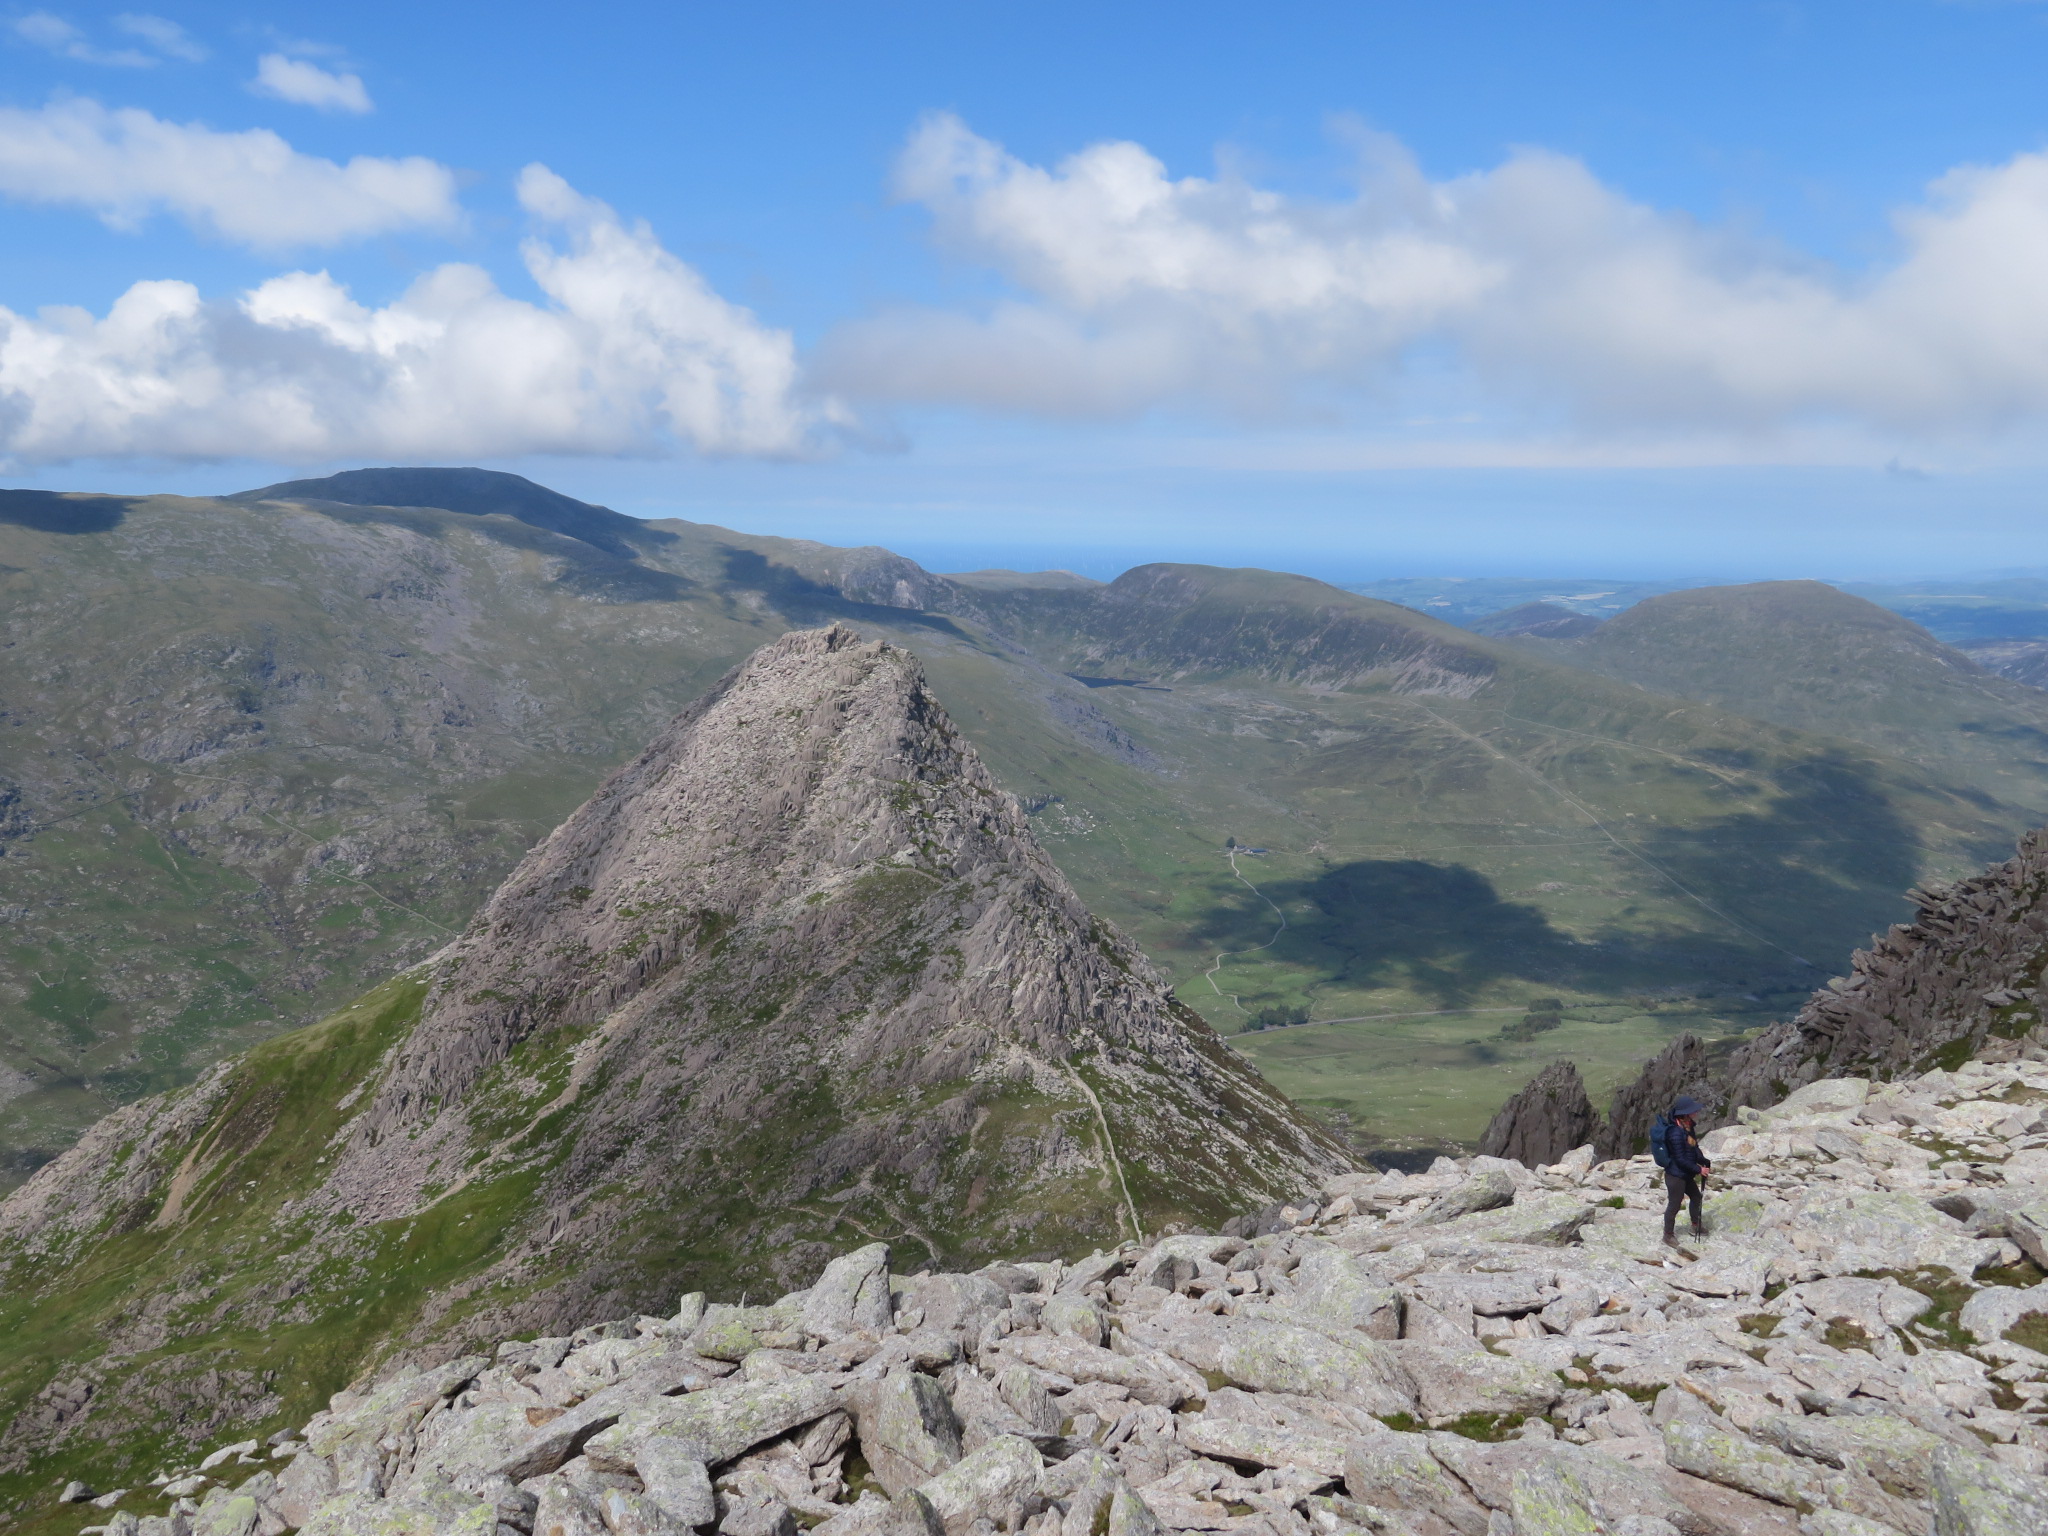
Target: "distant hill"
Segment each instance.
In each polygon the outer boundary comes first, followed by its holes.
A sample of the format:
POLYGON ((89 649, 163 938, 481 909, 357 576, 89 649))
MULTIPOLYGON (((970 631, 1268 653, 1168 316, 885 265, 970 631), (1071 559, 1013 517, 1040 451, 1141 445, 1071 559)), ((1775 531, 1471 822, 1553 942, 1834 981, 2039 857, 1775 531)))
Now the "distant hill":
POLYGON ((2048 638, 2040 639, 1992 639, 1960 642, 1958 649, 1988 671, 2036 688, 2048 689, 2048 638))
POLYGON ((1476 633, 1498 637, 1527 636, 1545 639, 1570 639, 1586 635, 1599 627, 1603 620, 1547 602, 1531 602, 1472 620, 1467 626, 1476 633))
POLYGON ((2048 814, 2048 695, 1983 669, 1967 654, 1936 640, 1912 620, 1824 583, 1808 581, 1692 589, 1647 599, 1584 637, 1545 647, 1546 654, 1658 692, 1701 700, 1797 730, 1846 738, 1971 784, 2001 799, 2048 814))
POLYGON ((354 469, 315 479, 284 482, 230 496, 235 501, 319 500, 359 506, 432 508, 475 516, 504 516, 580 540, 621 558, 632 559, 636 548, 658 538, 644 521, 573 499, 517 475, 474 468, 395 468, 354 469))

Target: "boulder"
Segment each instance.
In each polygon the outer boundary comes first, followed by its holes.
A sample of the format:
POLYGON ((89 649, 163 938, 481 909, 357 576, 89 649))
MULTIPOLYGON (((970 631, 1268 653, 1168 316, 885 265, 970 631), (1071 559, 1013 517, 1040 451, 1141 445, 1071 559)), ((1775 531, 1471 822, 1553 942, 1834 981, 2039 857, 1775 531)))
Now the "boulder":
POLYGON ((802 1331, 831 1342, 854 1330, 881 1335, 894 1325, 889 1271, 890 1249, 886 1243, 874 1243, 831 1261, 807 1295, 800 1323, 802 1331))
POLYGON ((1508 1205, 1513 1202, 1516 1190, 1515 1181, 1504 1169, 1488 1168, 1474 1173, 1430 1202, 1411 1225, 1436 1225, 1508 1205))
POLYGON ((1987 1286, 1973 1294, 1958 1313, 1958 1324, 1981 1342, 1989 1342, 2000 1339, 2024 1316, 2048 1314, 2048 1280, 2031 1287, 1987 1286))
POLYGON ((1416 1340, 1403 1340, 1383 1347, 1394 1353, 1416 1393, 1415 1404, 1425 1419, 1436 1424, 1475 1414, 1502 1415, 1542 1413, 1561 1396, 1561 1385, 1551 1372, 1533 1364, 1478 1348, 1470 1350, 1447 1350, 1416 1340))
POLYGON ((917 1491, 929 1502, 949 1536, 963 1536, 977 1521, 987 1520, 1004 1529, 1014 1530, 1021 1526, 1025 1500, 1035 1489, 1044 1466, 1041 1456, 1025 1438, 1001 1435, 918 1486, 917 1491))
POLYGON ((1848 1417, 1780 1413, 1760 1420, 1751 1429, 1756 1438, 1783 1451, 1839 1469, 1859 1468, 1879 1481, 1923 1497, 1928 1493, 1933 1457, 1947 1442, 1894 1415, 1883 1413, 1848 1417))
POLYGON ((1182 1418, 1177 1425, 1178 1442, 1196 1455, 1273 1468, 1297 1468, 1335 1479, 1345 1474, 1347 1448, 1344 1441, 1285 1428, 1269 1427, 1207 1414, 1182 1418))
POLYGON ((633 1472, 643 1444, 659 1438, 689 1458, 714 1468, 741 1455, 753 1447, 826 1415, 841 1406, 832 1389, 814 1378, 801 1376, 785 1381, 726 1383, 680 1397, 665 1397, 619 1413, 613 1424, 587 1439, 583 1451, 594 1467, 611 1472, 633 1472))
POLYGON ((1488 1514, 1465 1485, 1431 1450, 1430 1440, 1420 1435, 1386 1431, 1354 1438, 1346 1444, 1344 1483, 1353 1499, 1375 1506, 1412 1512, 1460 1536, 1482 1536, 1489 1528, 1488 1514))
POLYGON ((1930 1478, 1936 1536, 2037 1536, 2048 1527, 2048 1481, 1953 1447, 1945 1447, 1934 1455, 1930 1478))
POLYGON ((1745 1437, 1695 1421, 1674 1420, 1664 1426, 1663 1435, 1667 1463, 1676 1470, 1801 1511, 1826 1502, 1823 1484, 1811 1465, 1768 1445, 1761 1445, 1745 1437))
POLYGON ((1355 1256, 1335 1247, 1312 1247, 1290 1276, 1295 1288, 1294 1309, 1314 1318, 1318 1324, 1328 1323, 1342 1330, 1354 1330, 1372 1339, 1392 1339, 1400 1336, 1401 1294, 1372 1273, 1355 1256))
POLYGON ((1347 1404, 1376 1415, 1413 1411, 1417 1390, 1393 1344, 1362 1337, 1343 1341, 1318 1330, 1256 1319, 1236 1321, 1221 1333, 1213 1367, 1229 1383, 1253 1391, 1290 1393, 1347 1404))
POLYGON ((716 1518, 716 1501, 707 1463, 689 1453, 691 1448, 668 1436, 651 1435, 644 1438, 633 1452, 633 1467, 649 1497, 679 1523, 692 1527, 708 1525, 716 1518))
POLYGON ((962 1457, 961 1428, 944 1388, 935 1379, 899 1366, 877 1381, 862 1384, 852 1403, 862 1450, 876 1479, 892 1497, 957 1463, 962 1457))
POLYGON ((1174 1359, 1157 1351, 1142 1351, 1132 1354, 1118 1353, 1074 1338, 1027 1334, 1006 1336, 1000 1348, 1005 1359, 1081 1381, 1102 1382, 1124 1388, 1140 1401, 1170 1408, 1204 1392, 1204 1384, 1178 1365, 1174 1359))

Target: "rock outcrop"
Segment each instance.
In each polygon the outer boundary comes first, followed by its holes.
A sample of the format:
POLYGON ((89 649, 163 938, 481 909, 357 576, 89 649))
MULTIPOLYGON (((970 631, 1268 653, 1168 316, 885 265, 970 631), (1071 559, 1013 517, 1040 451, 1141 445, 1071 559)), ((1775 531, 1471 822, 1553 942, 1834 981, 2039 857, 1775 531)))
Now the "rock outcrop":
POLYGON ((1531 1082, 1496 1113, 1480 1140, 1479 1150, 1482 1155, 1513 1159, 1532 1167, 1556 1162, 1573 1148, 1589 1143, 1599 1122, 1575 1063, 1561 1059, 1543 1068, 1531 1082))
MULTIPOLYGON (((332 1390, 374 1356, 412 1359, 521 1331, 564 1334, 594 1318, 646 1310, 681 1287, 782 1291, 849 1241, 873 1236, 929 1267, 1043 1258, 1297 1196, 1351 1163, 1337 1142, 1264 1084, 1172 996, 1134 945, 1088 913, 926 687, 910 654, 839 627, 787 635, 732 672, 526 858, 455 944, 322 1025, 271 1041, 182 1093, 124 1108, 0 1205, 0 1319, 63 1316, 0 1345, 0 1480, 68 1446, 132 1436, 144 1422, 191 1426, 332 1390)), ((733 1338, 788 1334, 793 1322, 755 1307, 721 1314, 733 1338)), ((854 1285, 846 1315, 870 1319, 877 1301, 854 1285)), ((946 1302, 966 1316, 987 1305, 976 1292, 946 1302)))
POLYGON ((1913 893, 1919 909, 1912 924, 1895 926, 1853 957, 1849 974, 1817 992, 1799 1014, 1736 1051, 1724 1077, 1729 1105, 1766 1105, 1818 1077, 1852 1075, 1887 1077, 2009 1052, 2042 1022, 2042 1001, 2038 994, 2048 956, 2048 828, 2023 838, 2013 857, 1952 885, 1913 893))
POLYGON ((311 1418, 223 1425, 210 1456, 164 1467, 139 1486, 118 1465, 78 1466, 62 1497, 99 1503, 102 1536, 473 1533, 477 1536, 791 1536, 800 1524, 824 1536, 1165 1536, 2012 1536, 2048 1521, 2048 1289, 2025 1260, 2048 1234, 2048 1066, 2013 1062, 1898 1080, 1822 1080, 1708 1138, 1719 1172, 1705 1241, 1679 1252, 1658 1242, 1661 1195, 1648 1157, 1596 1162, 1590 1145, 1539 1168, 1484 1156, 1414 1174, 1340 1174, 1255 1239, 1187 1233, 1062 1259, 905 1276, 881 1242, 839 1255, 807 1287, 760 1306, 682 1301, 561 1336, 494 1342, 443 1363, 392 1371, 341 1393, 311 1418))

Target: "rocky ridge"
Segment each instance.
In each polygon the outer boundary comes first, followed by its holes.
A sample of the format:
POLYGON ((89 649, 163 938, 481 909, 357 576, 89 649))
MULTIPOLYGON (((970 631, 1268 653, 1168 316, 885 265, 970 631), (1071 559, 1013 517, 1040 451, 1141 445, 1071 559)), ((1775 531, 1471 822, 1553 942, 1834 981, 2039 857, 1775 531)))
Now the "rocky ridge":
POLYGON ((2048 960, 2048 828, 2022 838, 2014 856, 1964 880, 1912 893, 1918 909, 1913 922, 1895 926, 1853 956, 1849 973, 1816 992, 1799 1014, 1736 1050, 1724 1077, 1727 1105, 1763 1104, 1815 1078, 1853 1073, 1889 1077, 1934 1065, 2010 1055, 2042 1022, 2040 987, 2048 960))
POLYGON ((1891 1084, 1824 1079, 1708 1138, 1718 1172, 1706 1238, 1677 1253, 1659 1244, 1661 1193, 1648 1158, 1596 1162, 1590 1145, 1536 1170, 1502 1158, 1442 1159, 1427 1172, 1335 1175, 1312 1201, 1067 1262, 997 1263, 971 1273, 895 1273, 888 1244, 841 1254, 807 1288, 753 1307, 685 1296, 677 1309, 496 1346, 356 1385, 298 1427, 243 1437, 130 1491, 65 1490, 110 1512, 83 1529, 109 1536, 417 1536, 444 1531, 489 1536, 792 1536, 799 1524, 827 1536, 1160 1536, 1164 1531, 1252 1536, 2020 1536, 2048 1518, 2048 1146, 2048 1063, 2032 1060, 1933 1072, 1891 1084))

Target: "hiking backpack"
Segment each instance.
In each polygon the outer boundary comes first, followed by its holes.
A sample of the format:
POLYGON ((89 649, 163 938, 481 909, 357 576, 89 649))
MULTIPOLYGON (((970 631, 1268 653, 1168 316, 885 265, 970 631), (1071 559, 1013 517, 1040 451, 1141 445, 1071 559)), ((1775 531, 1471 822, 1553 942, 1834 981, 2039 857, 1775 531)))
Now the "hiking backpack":
POLYGON ((1656 1166, 1661 1169, 1667 1169, 1670 1165, 1670 1151, 1667 1139, 1672 1123, 1665 1115, 1661 1114, 1656 1117, 1650 1132, 1649 1149, 1656 1166))

